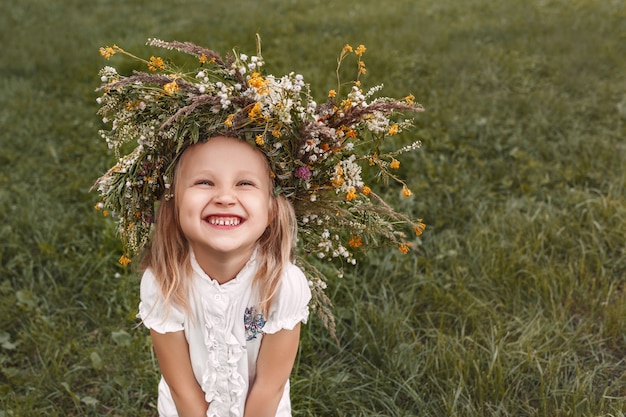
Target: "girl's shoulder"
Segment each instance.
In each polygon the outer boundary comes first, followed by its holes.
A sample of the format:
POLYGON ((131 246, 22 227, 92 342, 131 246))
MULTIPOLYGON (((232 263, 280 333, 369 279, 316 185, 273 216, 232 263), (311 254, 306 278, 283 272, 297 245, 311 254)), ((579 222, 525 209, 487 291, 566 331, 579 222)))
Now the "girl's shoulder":
POLYGON ((267 322, 263 329, 264 333, 271 334, 283 329, 293 329, 297 323, 307 321, 309 313, 308 305, 311 299, 311 293, 308 281, 302 270, 297 266, 293 264, 289 264, 285 268, 278 291, 271 305, 267 322))
POLYGON ((185 316, 183 311, 172 304, 166 303, 161 291, 155 275, 149 267, 143 273, 140 286, 140 294, 139 311, 137 316, 147 328, 152 329, 160 333, 165 333, 179 331, 184 329, 185 316))
POLYGON ((307 305, 311 298, 311 292, 309 282, 307 278, 300 267, 290 262, 285 268, 277 294, 278 298, 276 305, 289 306, 297 309, 307 305))
POLYGON ((304 289, 309 290, 309 283, 307 278, 302 269, 293 263, 289 263, 285 268, 281 282, 281 286, 294 291, 300 291, 304 289))

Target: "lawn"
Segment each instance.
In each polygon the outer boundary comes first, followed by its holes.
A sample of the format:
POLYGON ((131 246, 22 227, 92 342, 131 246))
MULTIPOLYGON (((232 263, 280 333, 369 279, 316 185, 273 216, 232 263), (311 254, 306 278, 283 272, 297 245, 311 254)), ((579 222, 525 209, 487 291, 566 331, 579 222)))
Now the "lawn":
POLYGON ((93 209, 98 197, 88 189, 113 159, 98 135, 97 103, 98 70, 107 64, 97 48, 115 43, 130 51, 147 52, 146 38, 189 40, 225 53, 233 47, 254 53, 255 33, 260 33, 268 71, 277 74, 298 71, 314 86, 319 101, 335 84, 336 58, 345 43, 367 46, 365 87, 385 82, 383 95, 401 97, 411 93, 427 109, 416 118, 414 131, 402 140, 422 140, 422 149, 402 157, 400 169, 415 195, 402 199, 397 189, 378 184, 378 190, 411 216, 423 218, 428 227, 406 256, 395 250, 374 250, 328 285, 337 321, 338 344, 315 317, 303 328, 301 349, 292 375, 293 416, 623 416, 626 409, 626 126, 626 2, 619 0, 402 0, 346 2, 314 0, 236 1, 4 0, 0 12, 0 417, 37 416, 154 416, 158 370, 147 332, 136 320, 139 278, 133 268, 116 262, 122 253, 113 223, 93 209))

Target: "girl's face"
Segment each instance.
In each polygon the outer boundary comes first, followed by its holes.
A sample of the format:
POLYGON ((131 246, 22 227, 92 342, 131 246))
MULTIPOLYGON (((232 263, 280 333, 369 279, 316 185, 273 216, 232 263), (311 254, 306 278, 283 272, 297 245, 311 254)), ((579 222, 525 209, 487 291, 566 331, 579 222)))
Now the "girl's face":
POLYGON ((248 258, 270 222, 271 187, 269 171, 264 155, 246 143, 233 138, 215 137, 204 143, 200 143, 187 148, 181 158, 177 173, 175 193, 180 226, 198 259, 226 261, 229 256, 248 258))

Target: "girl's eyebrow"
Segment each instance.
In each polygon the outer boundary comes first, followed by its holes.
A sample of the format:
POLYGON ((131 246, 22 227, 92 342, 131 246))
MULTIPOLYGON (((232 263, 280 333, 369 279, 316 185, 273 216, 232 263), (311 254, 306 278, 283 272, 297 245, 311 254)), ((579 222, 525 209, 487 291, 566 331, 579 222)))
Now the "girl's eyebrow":
MULTIPOLYGON (((191 173, 190 179, 198 179, 199 177, 212 176, 216 178, 220 178, 223 177, 222 173, 213 169, 209 168, 201 168, 203 169, 191 173)), ((238 179, 261 179, 265 177, 265 175, 251 170, 244 169, 235 173, 235 177, 238 179)), ((269 179, 269 173, 268 176, 269 179)))

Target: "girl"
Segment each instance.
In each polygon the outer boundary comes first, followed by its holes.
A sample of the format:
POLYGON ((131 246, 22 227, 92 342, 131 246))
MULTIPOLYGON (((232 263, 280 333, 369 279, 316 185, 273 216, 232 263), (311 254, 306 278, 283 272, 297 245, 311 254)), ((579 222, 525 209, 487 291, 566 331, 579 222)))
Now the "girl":
MULTIPOLYGON (((115 214, 124 246, 130 255, 144 251, 139 316, 150 332, 162 375, 158 404, 161 416, 290 416, 289 377, 295 359, 301 323, 307 320, 309 307, 317 313, 333 335, 334 323, 324 277, 307 259, 324 262, 324 272, 356 263, 351 251, 390 243, 406 254, 412 245, 403 229, 412 228, 418 236, 425 226, 396 212, 366 184, 361 174, 362 165, 377 170, 369 178, 389 178, 402 185, 402 196, 412 194, 395 172, 401 165, 396 156, 419 147, 419 141, 390 152, 386 142, 412 123, 400 112, 422 110, 411 95, 399 100, 386 97, 373 98, 380 86, 362 92, 359 76, 365 74, 364 47, 343 46, 336 73, 346 56, 356 57, 357 78, 342 99, 342 83, 327 93, 328 101, 318 106, 302 76, 293 72, 281 77, 261 74, 262 55, 249 56, 235 52, 224 59, 212 50, 191 43, 151 39, 149 45, 179 51, 195 57, 197 66, 191 71, 154 55, 144 60, 114 45, 99 49, 106 60, 119 53, 136 60, 145 69, 124 77, 108 65, 101 70, 100 114, 111 129, 99 132, 118 159, 116 164, 95 183, 102 199, 96 208, 115 214), (297 224, 298 231, 297 254, 294 250, 297 224)), ((131 261, 126 254, 119 261, 124 264, 131 261)))
POLYGON ((290 416, 288 378, 296 356, 301 322, 307 320, 310 292, 304 274, 291 263, 294 248, 295 218, 291 204, 282 196, 274 197, 268 165, 264 155, 250 145, 233 138, 215 137, 206 142, 193 145, 184 151, 175 169, 171 198, 161 202, 157 213, 155 233, 143 263, 146 268, 141 285, 140 317, 150 330, 162 377, 159 389, 158 409, 161 416, 203 416, 207 414, 211 416, 290 416))

